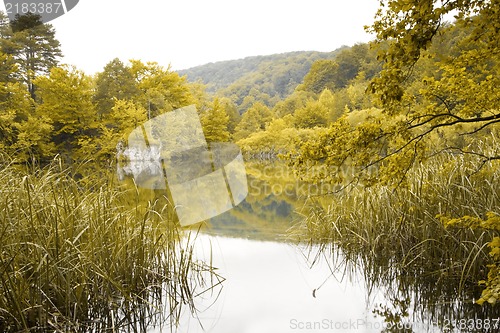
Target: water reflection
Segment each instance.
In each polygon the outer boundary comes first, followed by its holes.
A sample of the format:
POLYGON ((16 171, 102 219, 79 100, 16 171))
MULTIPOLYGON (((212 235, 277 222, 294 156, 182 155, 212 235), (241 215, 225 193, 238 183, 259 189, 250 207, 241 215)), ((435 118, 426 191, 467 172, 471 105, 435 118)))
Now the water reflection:
MULTIPOLYGON (((372 300, 366 300, 367 287, 357 275, 348 280, 342 272, 333 272, 325 260, 311 268, 305 257, 305 248, 282 242, 223 237, 206 235, 199 239, 197 250, 197 256, 212 260, 212 264, 225 279, 221 293, 209 299, 195 299, 195 305, 198 310, 195 318, 186 313, 179 327, 179 332, 213 332, 224 333, 245 332, 266 333, 302 331, 306 326, 320 323, 321 329, 307 329, 308 333, 324 331, 327 326, 338 332, 350 332, 353 324, 363 331, 371 327, 373 332, 383 324, 381 320, 375 318, 370 310, 372 300), (322 286, 313 296, 313 290, 322 286)), ((161 332, 152 328, 151 332, 161 332)))
MULTIPOLYGON (((426 267, 410 270, 401 268, 389 253, 345 253, 342 248, 329 244, 300 245, 291 235, 289 229, 313 209, 314 203, 306 197, 311 188, 298 182, 290 171, 280 164, 268 164, 246 163, 249 193, 246 199, 235 208, 202 224, 200 235, 194 248, 194 257, 213 266, 225 280, 215 282, 216 287, 192 300, 196 312, 186 311, 181 317, 178 328, 179 332, 323 332, 327 331, 344 332, 494 332, 500 324, 494 321, 500 314, 498 309, 474 304, 474 295, 478 294, 472 285, 466 293, 455 274, 435 274, 439 267, 430 272, 426 267)), ((166 194, 156 191, 148 200, 158 200, 166 194)), ((162 332, 158 328, 150 327, 150 332, 162 332)))
POLYGON ((221 236, 262 240, 289 241, 288 230, 298 221, 302 218, 301 213, 307 201, 305 192, 301 191, 300 183, 294 176, 292 172, 281 163, 266 163, 246 162, 248 189, 248 196, 243 202, 230 211, 209 220, 203 229, 204 233, 221 236))

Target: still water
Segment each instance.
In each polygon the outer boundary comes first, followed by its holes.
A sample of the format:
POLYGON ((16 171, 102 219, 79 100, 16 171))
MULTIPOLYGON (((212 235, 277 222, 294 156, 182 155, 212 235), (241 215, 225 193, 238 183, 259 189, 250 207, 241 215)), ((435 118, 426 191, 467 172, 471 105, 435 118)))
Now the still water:
POLYGON ((278 242, 204 235, 199 240, 199 256, 207 256, 212 248, 213 263, 225 280, 219 294, 205 299, 200 298, 195 300, 198 311, 196 319, 186 313, 180 327, 180 331, 191 332, 211 332, 230 333, 237 332, 260 333, 293 332, 305 330, 310 332, 331 331, 350 331, 354 328, 360 332, 368 332, 368 325, 380 327, 382 322, 371 314, 370 309, 373 300, 367 299, 367 289, 363 282, 357 279, 347 279, 342 272, 332 272, 326 261, 311 267, 304 255, 304 249, 282 242, 278 242))
MULTIPOLYGON (((310 203, 307 198, 313 189, 297 181, 283 165, 258 165, 247 165, 249 194, 246 199, 234 209, 200 224, 190 231, 195 237, 194 258, 210 264, 221 278, 213 282, 213 288, 194 297, 192 307, 186 307, 174 331, 181 332, 256 333, 317 332, 460 332, 451 328, 451 320, 414 312, 411 307, 418 308, 419 297, 416 293, 411 299, 401 300, 394 298, 390 281, 384 284, 372 283, 365 273, 362 264, 344 263, 341 251, 337 249, 334 260, 330 251, 321 251, 318 246, 297 243, 290 236, 290 228, 299 221, 310 203)), ((150 327, 148 332, 168 332, 172 328, 167 326, 150 327)), ((451 303, 444 308, 453 308, 451 303)), ((436 302, 440 302, 438 293, 436 302)))

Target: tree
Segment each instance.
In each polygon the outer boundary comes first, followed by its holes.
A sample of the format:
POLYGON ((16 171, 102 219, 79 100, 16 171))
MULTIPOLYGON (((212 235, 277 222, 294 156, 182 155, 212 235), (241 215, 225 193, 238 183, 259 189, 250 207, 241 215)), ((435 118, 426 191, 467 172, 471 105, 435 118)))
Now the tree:
POLYGON ((333 122, 342 116, 345 111, 345 106, 340 106, 337 100, 334 95, 329 89, 325 89, 320 95, 318 100, 319 104, 323 106, 326 110, 327 118, 328 122, 333 122))
MULTIPOLYGON (((26 89, 23 89, 23 85, 17 82, 2 82, 2 98, 0 104, 0 112, 6 114, 10 112, 14 114, 13 122, 17 122, 26 120, 28 115, 34 108, 34 104, 32 99, 27 94, 26 89)), ((12 125, 12 123, 2 122, 1 125, 12 125)))
POLYGON ((117 58, 115 58, 105 66, 103 71, 97 74, 96 81, 96 90, 93 99, 98 113, 101 118, 109 114, 114 106, 116 100, 130 100, 134 98, 138 95, 139 91, 131 71, 117 58))
POLYGON ((3 88, 6 93, 6 97, 0 104, 0 150, 4 151, 20 160, 26 160, 32 157, 39 158, 49 157, 54 151, 54 147, 50 140, 50 133, 52 130, 50 120, 33 112, 34 108, 34 102, 30 97, 28 92, 21 84, 8 82, 3 88))
POLYGON ((10 56, 0 52, 0 150, 7 153, 21 161, 34 157, 39 158, 49 157, 53 152, 53 146, 50 140, 50 132, 52 129, 49 119, 38 115, 34 112, 35 104, 24 85, 15 80, 16 65, 10 56))
POLYGON ((180 77, 178 73, 171 71, 170 68, 164 68, 155 62, 149 62, 145 64, 138 60, 131 60, 130 71, 135 81, 140 92, 136 99, 148 112, 148 118, 151 119, 163 113, 196 103, 196 101, 188 84, 185 77, 180 77))
POLYGON ((2 24, 0 27, 0 48, 2 52, 11 55, 18 67, 17 75, 25 83, 32 98, 35 99, 35 90, 34 79, 41 74, 48 74, 51 68, 57 65, 58 58, 62 56, 59 42, 55 37, 55 31, 51 25, 47 24, 43 24, 39 15, 29 13, 25 15, 19 16, 9 24, 6 24, 6 20, 0 20, 2 24))
POLYGON ((218 98, 215 98, 211 108, 202 114, 201 121, 205 137, 208 142, 225 142, 229 141, 230 135, 228 130, 229 118, 226 111, 224 107, 220 102, 218 98))
POLYGON ((338 70, 339 64, 334 60, 318 60, 312 64, 311 68, 307 75, 304 78, 303 84, 298 87, 298 89, 307 91, 311 91, 317 94, 321 93, 325 89, 335 90, 337 86, 335 82, 338 74, 338 70))
MULTIPOLYGON (((438 153, 451 151, 465 159, 476 159, 477 170, 472 174, 479 174, 487 164, 493 171, 499 166, 493 162, 500 160, 500 152, 497 142, 500 118, 500 0, 442 1, 391 0, 381 2, 383 5, 371 30, 376 33, 378 44, 388 43, 388 47, 381 50, 380 56, 385 62, 380 76, 372 80, 370 89, 380 100, 385 115, 399 118, 399 122, 387 130, 380 131, 374 139, 379 142, 385 141, 389 147, 386 153, 371 162, 391 166, 394 178, 403 179, 413 166, 438 153), (442 136, 442 132, 452 132, 456 138, 461 138, 461 143, 444 140, 436 149, 432 149, 435 138, 442 136), (443 16, 454 12, 456 21, 452 27, 443 23, 443 16), (414 72, 418 70, 423 59, 427 66, 426 75, 415 77, 414 72), (448 42, 436 47, 436 43, 442 42, 442 35, 448 36, 448 42), (434 60, 434 64, 424 60, 429 57, 434 60), (404 166, 397 167, 397 160, 404 166), (439 54, 432 50, 440 50, 439 54)), ((440 219, 448 226, 459 226, 469 229, 500 230, 500 219, 497 211, 481 211, 471 206, 471 215, 457 217, 455 212, 448 212, 440 219)), ((497 303, 499 299, 500 279, 499 255, 500 251, 500 237, 494 237, 489 244, 491 260, 487 281, 480 282, 486 287, 477 303, 497 303)), ((489 183, 488 173, 484 172, 484 181, 489 183)))
POLYGON ((361 65, 360 60, 355 52, 358 49, 354 48, 350 48, 342 51, 336 56, 335 61, 338 65, 335 75, 334 80, 335 86, 338 88, 343 88, 347 86, 349 82, 357 76, 360 70, 361 65))
POLYGON ((0 84, 1 82, 0 89, 0 104, 8 97, 7 87, 7 83, 14 82, 13 77, 15 74, 15 69, 14 65, 10 56, 0 51, 0 84))
POLYGON ((265 131, 260 131, 253 133, 248 137, 238 141, 238 144, 244 152, 256 156, 274 157, 280 154, 290 153, 288 152, 295 150, 299 144, 308 138, 317 134, 325 128, 318 128, 312 129, 310 128, 298 129, 294 127, 294 117, 289 114, 281 118, 273 119, 269 125, 267 126, 265 131))
POLYGON ((382 112, 368 122, 353 125, 342 118, 326 133, 307 144, 297 158, 297 164, 318 163, 325 161, 338 168, 348 163, 359 167, 359 179, 366 183, 375 182, 400 184, 414 165, 441 152, 449 151, 474 155, 485 163, 500 159, 500 151, 492 142, 488 151, 477 149, 477 138, 489 133, 499 133, 496 126, 500 121, 500 77, 499 36, 498 31, 500 27, 499 0, 446 2, 442 6, 440 1, 393 0, 381 1, 383 5, 371 30, 377 34, 380 56, 384 63, 382 73, 371 81, 369 88, 378 98, 382 112), (432 53, 432 42, 451 38, 455 39, 444 55, 432 53), (443 15, 457 10, 457 22, 452 26, 442 25, 443 15), (460 145, 442 139, 445 130, 465 139, 460 145), (373 165, 379 167, 379 176, 374 177, 369 171, 373 165), (424 74, 417 72, 423 61, 428 67, 424 74), (456 35, 453 29, 459 29, 466 33, 456 35))
POLYGON ((274 106, 273 111, 278 117, 283 117, 287 115, 292 114, 298 109, 304 107, 308 100, 314 97, 315 95, 314 93, 307 91, 300 90, 296 90, 296 91, 285 99, 279 102, 274 106))
POLYGON ((235 131, 236 127, 240 121, 241 120, 241 116, 236 106, 229 98, 224 97, 220 98, 219 97, 219 102, 224 109, 229 118, 228 124, 227 128, 228 128, 229 133, 233 134, 235 131))
POLYGON ((91 101, 92 97, 93 89, 92 79, 74 68, 70 67, 53 67, 49 76, 40 76, 34 82, 38 88, 38 96, 41 101, 37 106, 36 111, 38 115, 43 116, 50 119, 53 130, 51 140, 56 146, 58 152, 65 153, 74 158, 77 157, 77 150, 83 147, 82 140, 95 135, 97 131, 96 116, 95 109, 91 101))
POLYGON ((274 117, 273 113, 268 107, 261 103, 257 102, 244 113, 240 122, 236 128, 234 136, 235 141, 248 137, 251 134, 265 129, 267 125, 271 122, 274 117))
POLYGON ((306 128, 323 127, 327 125, 328 119, 328 115, 329 111, 326 106, 319 101, 310 100, 304 107, 297 110, 294 114, 295 122, 295 126, 299 128, 306 128))
MULTIPOLYGON (((135 129, 142 124, 147 121, 147 111, 141 106, 136 105, 133 101, 123 100, 116 100, 113 108, 111 114, 111 118, 113 126, 115 132, 118 133, 121 139, 126 139, 131 132, 135 129)), ((112 144, 116 145, 117 141, 112 144)))
POLYGON ((106 116, 106 121, 100 124, 100 135, 93 139, 93 143, 99 156, 110 157, 117 153, 117 146, 119 142, 127 142, 129 134, 135 129, 147 121, 147 110, 133 101, 129 100, 115 100, 111 112, 106 116))
MULTIPOLYGON (((473 129, 459 134, 472 136, 491 127, 500 122, 500 67, 499 58, 500 0, 484 1, 480 0, 449 2, 442 4, 437 1, 399 1, 388 1, 388 10, 379 12, 378 18, 371 30, 376 32, 379 44, 391 40, 388 50, 380 52, 385 64, 380 76, 372 81, 371 89, 380 99, 386 113, 392 115, 406 113, 406 122, 399 127, 397 133, 406 138, 397 152, 411 147, 415 148, 431 134, 445 128, 459 129, 462 124, 473 124, 473 129), (448 56, 428 54, 433 42, 442 34, 454 35, 457 29, 465 32, 447 52, 448 56), (411 80, 412 69, 417 65, 422 57, 437 57, 435 71, 416 82, 411 80), (455 26, 443 25, 443 15, 457 11, 455 26), (418 94, 411 88, 416 85, 420 87, 418 94)), ((481 156, 485 162, 500 158, 497 150, 495 153, 481 156)), ((451 147, 445 147, 465 153, 479 153, 451 147)), ((413 154, 414 160, 418 160, 417 154, 413 154)))
MULTIPOLYGON (((415 0, 384 0, 377 14, 375 23, 366 29, 376 34, 377 38, 376 42, 380 45, 384 45, 388 43, 389 47, 380 49, 379 57, 384 61, 383 70, 380 77, 372 81, 371 91, 377 93, 383 102, 388 106, 392 102, 402 100, 404 92, 402 84, 411 74, 413 66, 420 59, 423 52, 428 49, 443 24, 443 17, 452 12, 456 12, 457 25, 464 27, 472 26, 473 30, 467 39, 474 43, 481 41, 482 46, 497 52, 498 48, 498 30, 499 26, 498 9, 498 0, 485 1, 481 0, 442 2, 434 0, 419 1, 415 0)), ((496 52, 487 57, 496 56, 496 52)))

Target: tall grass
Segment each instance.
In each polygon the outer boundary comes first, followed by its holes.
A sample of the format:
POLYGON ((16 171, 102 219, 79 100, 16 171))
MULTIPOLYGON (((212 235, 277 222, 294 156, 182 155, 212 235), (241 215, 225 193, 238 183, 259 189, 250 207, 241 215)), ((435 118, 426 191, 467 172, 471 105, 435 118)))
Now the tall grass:
POLYGON ((93 180, 92 189, 71 178, 69 171, 56 162, 43 169, 22 170, 4 161, 0 166, 0 332, 46 332, 95 332, 127 330, 144 331, 149 320, 153 320, 167 308, 166 314, 171 324, 175 324, 183 305, 192 306, 192 298, 204 288, 211 288, 200 276, 213 273, 211 267, 192 258, 193 236, 186 242, 176 223, 171 208, 156 201, 142 206, 138 193, 122 192, 110 182, 93 180))
POLYGON ((478 296, 477 281, 486 278, 487 270, 486 265, 491 261, 486 244, 492 239, 492 233, 483 230, 455 229, 446 229, 438 216, 459 217, 467 215, 483 218, 487 212, 500 213, 500 169, 498 163, 483 164, 479 158, 465 155, 443 154, 417 166, 409 172, 407 182, 396 189, 384 186, 354 187, 326 198, 315 198, 308 207, 303 220, 294 230, 294 235, 300 239, 319 246, 319 251, 313 254, 317 256, 332 255, 339 265, 363 269, 367 281, 372 287, 383 286, 391 290, 388 294, 396 300, 409 298, 413 304, 427 311, 431 308, 441 313, 455 311, 457 306, 482 312, 488 309, 477 309, 473 302, 478 296), (456 302, 460 296, 466 297, 465 301, 456 302))

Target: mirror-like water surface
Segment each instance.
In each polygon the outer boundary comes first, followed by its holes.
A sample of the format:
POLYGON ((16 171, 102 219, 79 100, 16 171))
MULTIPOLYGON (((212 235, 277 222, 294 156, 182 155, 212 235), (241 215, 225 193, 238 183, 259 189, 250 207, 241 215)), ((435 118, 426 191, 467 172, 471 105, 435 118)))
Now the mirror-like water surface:
POLYGON ((207 332, 258 332, 262 333, 281 332, 293 332, 303 329, 315 322, 321 322, 321 328, 307 331, 320 331, 327 328, 343 331, 351 331, 353 324, 363 332, 370 326, 381 328, 382 321, 373 317, 370 310, 373 300, 366 297, 367 289, 362 280, 355 276, 351 280, 344 276, 342 271, 332 273, 332 269, 325 260, 311 268, 305 255, 304 249, 287 243, 203 235, 199 240, 198 254, 205 257, 212 256, 213 264, 225 279, 219 294, 207 299, 195 299, 199 312, 196 319, 186 315, 181 325, 181 331, 203 332, 198 320, 207 332))
MULTIPOLYGON (((207 291, 194 295, 192 307, 186 308, 179 321, 177 331, 182 332, 370 332, 462 332, 468 320, 474 320, 469 332, 494 331, 494 323, 488 321, 488 312, 473 304, 474 300, 470 295, 458 296, 453 286, 448 290, 437 287, 436 281, 415 275, 399 279, 397 270, 387 266, 387 260, 379 267, 376 260, 369 261, 346 259, 341 249, 329 244, 302 244, 290 230, 319 201, 307 199, 308 194, 314 194, 315 188, 297 181, 283 165, 248 164, 247 168, 249 188, 249 196, 235 208, 187 231, 196 236, 193 258, 211 265, 223 280, 204 281, 213 287, 207 291)), ((164 332, 166 327, 150 327, 149 332, 164 332)), ((165 195, 160 192, 153 192, 148 201, 165 195)), ((389 259, 391 254, 379 254, 389 259)))

